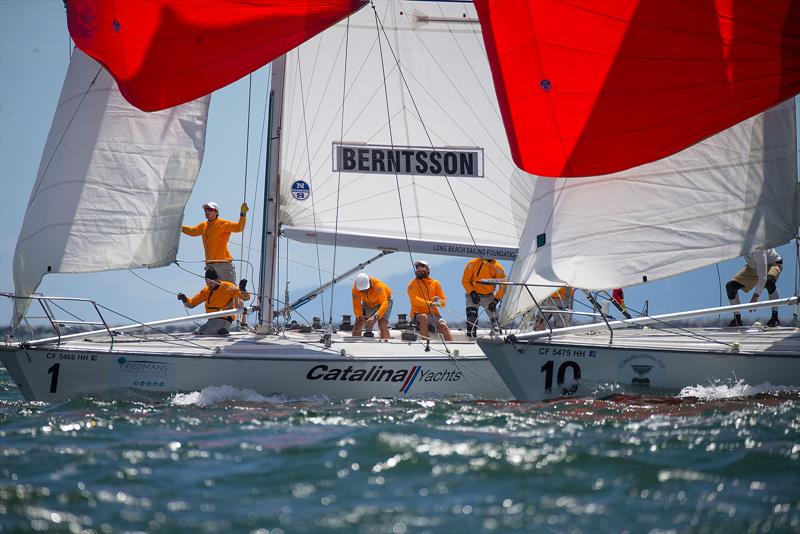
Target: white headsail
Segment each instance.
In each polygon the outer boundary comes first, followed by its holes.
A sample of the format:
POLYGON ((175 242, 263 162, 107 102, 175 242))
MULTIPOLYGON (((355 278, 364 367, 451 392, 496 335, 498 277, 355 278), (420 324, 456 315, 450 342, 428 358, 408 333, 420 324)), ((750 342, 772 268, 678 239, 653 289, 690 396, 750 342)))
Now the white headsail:
POLYGON ((514 258, 536 178, 517 169, 511 159, 475 9, 470 3, 378 1, 373 9, 364 9, 287 54, 281 154, 281 220, 284 235, 292 239, 329 244, 335 240, 341 246, 397 249, 436 254, 514 258))
MULTIPOLYGON (((145 113, 133 107, 122 98, 113 79, 97 62, 76 48, 73 54, 30 198, 14 255, 14 282, 17 296, 29 296, 35 291, 44 275, 51 272, 71 273, 101 271, 124 268, 162 266, 174 261, 177 254, 183 211, 200 169, 204 147, 209 97, 156 113, 145 113)), ((28 308, 28 300, 16 300, 14 324, 19 322, 28 308)))
MULTIPOLYGON (((778 246, 794 237, 800 222, 800 206, 797 167, 795 103, 790 100, 668 158, 622 172, 603 176, 566 179, 541 179, 537 181, 517 260, 510 275, 511 281, 532 284, 565 285, 589 289, 608 289, 642 283, 644 275, 651 281, 685 272, 745 254, 759 246, 778 246)), ((507 322, 534 305, 526 289, 514 286, 506 295, 501 321, 507 322)), ((538 301, 551 293, 553 288, 533 287, 529 289, 538 301)))

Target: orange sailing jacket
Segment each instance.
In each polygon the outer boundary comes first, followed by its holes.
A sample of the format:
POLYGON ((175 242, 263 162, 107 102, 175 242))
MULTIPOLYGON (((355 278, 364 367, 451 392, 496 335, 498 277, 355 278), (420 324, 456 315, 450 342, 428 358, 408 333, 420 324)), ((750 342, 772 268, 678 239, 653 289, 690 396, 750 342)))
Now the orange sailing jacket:
POLYGON ((441 299, 441 306, 446 306, 446 300, 443 290, 439 281, 431 278, 419 279, 415 278, 408 284, 408 293, 411 304, 411 313, 412 317, 416 313, 421 313, 439 315, 438 308, 431 305, 431 302, 436 295, 441 299))
POLYGON ((206 262, 223 262, 232 261, 233 258, 228 248, 228 240, 232 232, 241 232, 245 227, 246 217, 241 216, 238 222, 229 221, 218 217, 212 221, 204 221, 195 226, 182 226, 181 230, 185 235, 196 236, 202 235, 206 262))
MULTIPOLYGON (((190 308, 194 308, 202 302, 205 302, 205 312, 210 313, 222 310, 237 308, 238 304, 237 299, 249 300, 250 296, 248 292, 242 293, 237 286, 230 282, 224 281, 220 281, 218 287, 214 289, 207 285, 197 294, 186 301, 186 305, 190 308)), ((234 317, 223 317, 229 320, 233 321, 234 317)))
POLYGON ((467 263, 462 279, 462 284, 467 294, 474 291, 481 295, 488 295, 492 294, 497 286, 497 292, 494 297, 499 300, 503 297, 505 290, 505 286, 489 285, 478 283, 479 280, 486 279, 491 279, 506 278, 505 272, 502 266, 497 260, 493 259, 486 260, 481 258, 475 258, 467 263))
POLYGON ((378 279, 373 277, 369 277, 370 287, 365 291, 358 291, 354 283, 352 290, 353 310, 356 318, 360 318, 362 314, 362 301, 367 308, 379 307, 377 314, 378 318, 390 319, 388 317, 384 317, 388 308, 388 299, 392 297, 392 291, 385 283, 378 279))

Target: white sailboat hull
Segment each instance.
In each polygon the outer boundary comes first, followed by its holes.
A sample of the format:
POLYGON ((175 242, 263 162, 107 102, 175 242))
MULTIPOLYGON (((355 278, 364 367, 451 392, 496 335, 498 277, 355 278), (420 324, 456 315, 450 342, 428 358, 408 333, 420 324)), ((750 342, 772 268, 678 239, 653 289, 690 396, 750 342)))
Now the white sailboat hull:
POLYGON ((761 329, 700 329, 691 331, 691 338, 684 329, 615 331, 612 342, 607 329, 599 329, 593 332, 552 337, 552 340, 540 339, 513 344, 498 338, 482 338, 478 343, 514 396, 520 400, 534 401, 564 396, 591 394, 598 385, 612 383, 656 389, 663 388, 674 389, 719 382, 743 382, 752 385, 769 384, 800 387, 800 331, 791 328, 761 329))
POLYGON ((429 352, 422 342, 407 343, 395 338, 389 342, 335 336, 332 346, 326 349, 319 341, 320 335, 280 337, 237 333, 225 338, 183 336, 179 339, 115 341, 112 349, 108 340, 71 342, 45 347, 21 347, 17 344, 0 344, 0 359, 27 400, 52 402, 85 395, 115 396, 121 390, 169 393, 198 391, 205 387, 226 385, 251 390, 263 395, 279 395, 291 398, 322 396, 332 399, 386 397, 433 397, 466 396, 484 399, 506 399, 512 396, 474 342, 447 343, 448 355, 442 343, 431 342, 429 352))

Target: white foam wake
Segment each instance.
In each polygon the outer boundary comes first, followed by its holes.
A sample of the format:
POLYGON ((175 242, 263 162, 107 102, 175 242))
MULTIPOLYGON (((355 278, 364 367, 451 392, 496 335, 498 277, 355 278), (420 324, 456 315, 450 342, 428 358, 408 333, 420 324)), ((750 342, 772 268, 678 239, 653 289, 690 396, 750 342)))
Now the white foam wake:
POLYGON ((752 385, 746 384, 742 379, 734 383, 714 383, 706 385, 701 385, 689 386, 682 389, 678 396, 681 397, 694 397, 708 399, 723 399, 753 396, 761 394, 794 393, 800 392, 800 388, 788 386, 773 385, 768 382, 758 385, 752 385))
POLYGON ((281 398, 264 396, 250 389, 237 388, 227 385, 221 386, 208 386, 199 391, 188 393, 177 393, 171 400, 171 404, 176 405, 208 405, 228 401, 267 402, 280 402, 286 400, 281 398))

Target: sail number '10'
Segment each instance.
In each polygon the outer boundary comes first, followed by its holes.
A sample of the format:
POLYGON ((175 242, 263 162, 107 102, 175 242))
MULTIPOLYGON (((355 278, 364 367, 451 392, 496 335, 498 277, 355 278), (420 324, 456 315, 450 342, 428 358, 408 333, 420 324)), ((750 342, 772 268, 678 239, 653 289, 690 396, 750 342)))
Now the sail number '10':
MULTIPOLYGON (((564 361, 558 368, 556 375, 557 386, 561 389, 560 395, 570 395, 576 392, 578 387, 579 381, 581 377, 581 370, 579 365, 573 361, 564 361), (568 369, 572 369, 573 381, 569 387, 563 387, 566 377, 566 373, 568 369)), ((545 374, 545 390, 552 391, 554 370, 554 361, 549 360, 541 367, 540 371, 545 374)))

